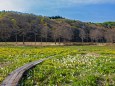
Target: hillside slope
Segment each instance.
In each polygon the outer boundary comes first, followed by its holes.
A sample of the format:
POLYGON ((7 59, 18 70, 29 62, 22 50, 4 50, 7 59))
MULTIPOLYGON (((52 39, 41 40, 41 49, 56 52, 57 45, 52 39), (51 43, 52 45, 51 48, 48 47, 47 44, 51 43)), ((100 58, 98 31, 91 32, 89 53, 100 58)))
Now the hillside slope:
POLYGON ((56 41, 61 42, 69 41, 74 42, 115 42, 115 22, 94 23, 88 22, 82 22, 80 21, 67 19, 59 16, 50 17, 40 16, 32 14, 23 13, 10 11, 1 11, 0 14, 0 41, 12 41, 10 42, 19 41, 24 41, 22 42, 29 41, 45 41, 54 42, 52 41, 58 42, 56 41))

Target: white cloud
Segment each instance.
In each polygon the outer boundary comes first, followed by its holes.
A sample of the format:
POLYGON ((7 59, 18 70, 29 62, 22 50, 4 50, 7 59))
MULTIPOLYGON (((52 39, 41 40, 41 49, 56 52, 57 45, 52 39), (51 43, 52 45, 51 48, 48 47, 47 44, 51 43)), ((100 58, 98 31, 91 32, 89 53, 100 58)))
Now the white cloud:
POLYGON ((59 0, 61 1, 70 3, 79 4, 96 4, 109 3, 115 3, 115 0, 59 0))
POLYGON ((115 0, 0 0, 0 10, 7 10, 22 11, 28 11, 28 10, 36 8, 41 9, 49 9, 56 8, 67 7, 73 5, 79 5, 94 4, 109 3, 115 3, 115 0))
POLYGON ((9 10, 20 11, 29 10, 29 9, 31 5, 30 1, 29 4, 27 1, 29 0, 0 0, 0 10, 9 10))

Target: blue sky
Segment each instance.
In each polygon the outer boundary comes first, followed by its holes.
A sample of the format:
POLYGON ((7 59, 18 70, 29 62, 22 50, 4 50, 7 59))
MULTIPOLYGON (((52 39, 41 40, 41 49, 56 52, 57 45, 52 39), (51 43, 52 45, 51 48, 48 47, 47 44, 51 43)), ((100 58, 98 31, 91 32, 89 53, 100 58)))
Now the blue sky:
POLYGON ((54 16, 59 15, 67 18, 72 19, 88 22, 100 22, 111 21, 115 21, 115 0, 0 0, 0 10, 16 11, 36 14, 37 15, 50 16, 54 16))

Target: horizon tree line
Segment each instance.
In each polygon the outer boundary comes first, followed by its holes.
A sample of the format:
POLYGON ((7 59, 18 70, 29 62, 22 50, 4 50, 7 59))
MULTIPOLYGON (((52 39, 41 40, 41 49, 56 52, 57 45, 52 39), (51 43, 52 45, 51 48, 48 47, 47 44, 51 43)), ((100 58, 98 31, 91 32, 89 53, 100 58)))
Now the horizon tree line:
POLYGON ((23 42, 24 45, 26 41, 31 42, 35 42, 36 45, 36 42, 41 42, 42 45, 42 42, 55 42, 55 44, 58 42, 78 42, 98 42, 102 43, 107 42, 111 42, 111 43, 115 42, 115 27, 114 23, 97 24, 93 23, 86 23, 78 21, 66 19, 58 16, 52 18, 40 16, 38 16, 31 14, 25 14, 13 12, 1 12, 0 15, 0 41, 3 42, 16 42, 17 45, 17 42, 23 42))

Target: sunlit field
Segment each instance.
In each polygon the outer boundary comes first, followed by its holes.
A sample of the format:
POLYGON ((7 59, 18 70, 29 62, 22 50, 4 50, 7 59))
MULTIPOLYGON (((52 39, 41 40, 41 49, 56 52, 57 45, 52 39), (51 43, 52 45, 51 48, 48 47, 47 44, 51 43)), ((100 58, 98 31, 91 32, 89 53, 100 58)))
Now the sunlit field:
POLYGON ((1 45, 0 50, 0 83, 2 83, 2 82, 8 74, 17 68, 27 63, 52 56, 53 57, 49 59, 38 65, 34 68, 28 71, 20 81, 19 85, 22 86, 114 86, 115 84, 115 46, 55 46, 39 47, 35 47, 21 46, 15 47, 11 46, 3 47, 1 45))
POLYGON ((115 0, 0 0, 0 86, 115 86, 115 0))

